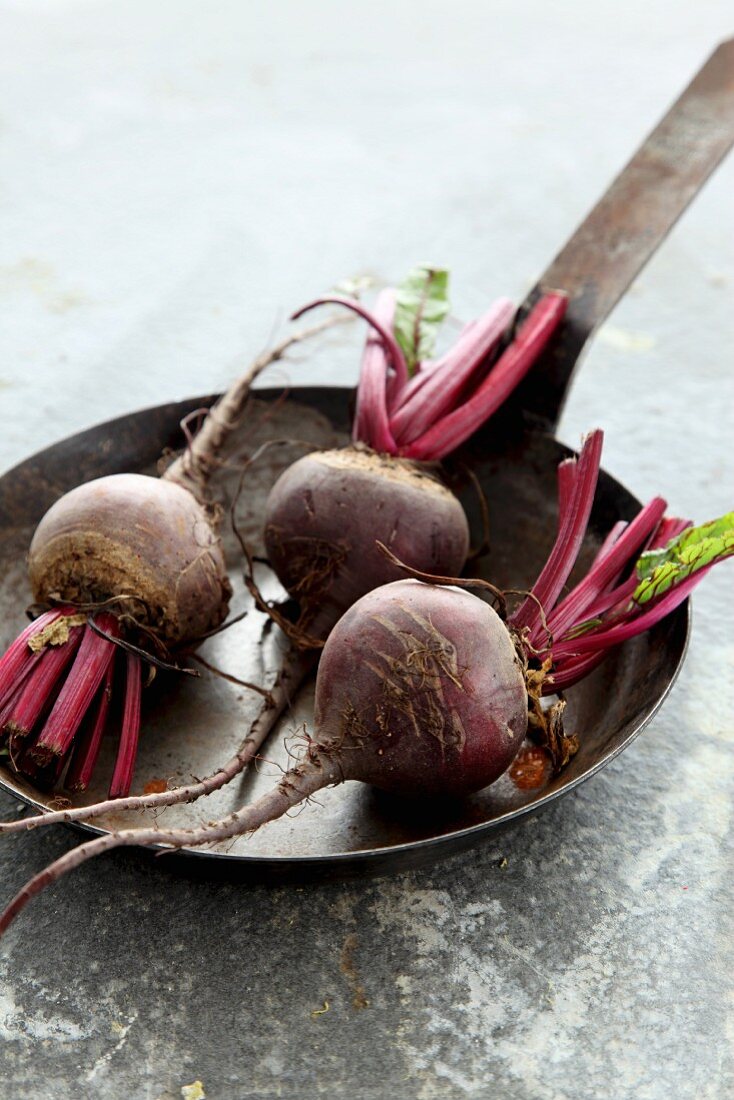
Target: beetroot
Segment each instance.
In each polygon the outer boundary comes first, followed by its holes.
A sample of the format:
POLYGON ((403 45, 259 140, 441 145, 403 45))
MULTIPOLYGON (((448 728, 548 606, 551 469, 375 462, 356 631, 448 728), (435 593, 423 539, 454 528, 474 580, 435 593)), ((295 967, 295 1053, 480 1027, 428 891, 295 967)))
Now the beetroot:
POLYGON ((29 882, 0 917, 1 933, 33 895, 94 855, 125 845, 196 846, 230 838, 262 826, 324 787, 356 778, 398 794, 430 799, 469 794, 493 782, 511 763, 528 729, 545 746, 555 767, 562 767, 577 745, 562 729, 563 699, 544 709, 539 700, 579 681, 614 646, 653 625, 675 608, 715 563, 734 554, 734 512, 694 529, 686 521, 664 518, 665 502, 657 497, 630 523, 613 527, 584 579, 560 599, 587 527, 599 469, 601 432, 589 435, 578 459, 567 460, 559 467, 559 529, 547 562, 528 596, 505 621, 483 601, 458 588, 402 579, 364 595, 339 621, 324 646, 316 684, 315 727, 302 758, 265 797, 221 820, 188 830, 140 829, 111 833, 70 851, 29 882))
POLYGON ((315 721, 316 736, 309 750, 310 764, 335 756, 345 779, 356 778, 392 793, 414 797, 460 796, 489 785, 509 766, 524 739, 527 727, 527 693, 523 667, 505 625, 491 606, 456 588, 430 588, 416 580, 400 580, 370 592, 347 611, 331 633, 320 662, 317 677, 315 721))
POLYGON ((266 505, 265 540, 269 560, 285 589, 299 602, 300 618, 295 633, 305 645, 323 640, 338 617, 361 595, 402 575, 399 569, 376 549, 383 542, 400 560, 420 571, 443 575, 459 575, 469 550, 469 529, 461 506, 441 480, 435 463, 453 451, 494 413, 532 366, 555 332, 567 308, 565 295, 556 293, 544 296, 512 339, 507 339, 515 311, 507 299, 500 299, 479 319, 466 325, 454 347, 436 362, 428 359, 438 327, 447 312, 447 272, 425 266, 414 269, 400 286, 380 293, 373 313, 354 300, 337 296, 318 299, 293 316, 297 317, 318 304, 337 303, 357 312, 373 328, 365 347, 358 389, 352 448, 305 456, 284 472, 274 486, 266 505))
MULTIPOLYGON (((140 726, 140 659, 166 664, 182 646, 193 646, 226 618, 229 592, 214 510, 209 508, 208 480, 245 405, 252 379, 296 341, 335 322, 332 318, 286 340, 260 358, 213 409, 183 455, 158 479, 120 474, 78 487, 55 504, 41 522, 32 543, 29 568, 35 600, 49 608, 0 658, 0 737, 6 737, 11 761, 40 786, 54 786, 66 771, 66 786, 82 792, 89 782, 109 718, 112 694, 121 695, 122 735, 109 796, 123 808, 168 805, 214 791, 245 767, 313 662, 297 648, 323 639, 343 609, 362 593, 400 574, 374 547, 380 539, 420 570, 458 574, 468 551, 468 527, 460 505, 431 470, 362 450, 305 458, 276 485, 270 501, 266 541, 278 572, 301 604, 302 618, 280 673, 240 751, 214 775, 189 786, 139 798, 128 798, 140 726), (126 658, 115 659, 116 647, 128 648, 126 658)), ((557 327, 565 308, 564 295, 550 295, 541 301, 504 352, 498 353, 514 310, 504 300, 464 330, 454 350, 434 364, 425 359, 433 331, 445 312, 445 273, 417 268, 396 295, 385 293, 378 304, 403 340, 405 355, 391 331, 352 300, 344 302, 370 318, 379 336, 368 341, 358 395, 355 438, 388 453, 433 458, 447 452, 429 441, 436 423, 456 445, 499 404, 530 367, 557 327)), ((107 812, 107 802, 63 812, 65 821, 107 812)))
POLYGON ((52 506, 39 523, 30 546, 28 568, 34 598, 37 602, 62 601, 79 605, 104 603, 112 598, 130 597, 136 622, 151 629, 169 647, 200 638, 221 623, 227 611, 230 589, 220 540, 203 505, 190 492, 165 477, 159 479, 136 474, 118 474, 91 481, 65 494, 52 506))
POLYGON ((37 527, 29 552, 29 578, 36 603, 54 609, 37 619, 0 660, 0 719, 12 762, 40 786, 54 786, 68 762, 66 789, 82 792, 89 783, 101 745, 115 682, 120 686, 122 716, 119 749, 110 787, 110 798, 124 797, 130 790, 140 728, 141 653, 129 651, 116 659, 117 644, 152 647, 153 658, 198 640, 225 620, 231 591, 219 537, 203 503, 174 481, 133 474, 119 474, 95 480, 68 492, 51 507, 37 527))
POLYGON ((289 467, 277 481, 268 498, 265 537, 269 561, 287 591, 298 600, 302 613, 301 620, 312 634, 326 634, 339 615, 364 593, 402 575, 377 549, 378 541, 387 544, 398 557, 427 572, 456 576, 462 569, 469 550, 469 529, 465 514, 457 498, 436 476, 408 461, 392 458, 370 451, 348 448, 306 455, 289 467))

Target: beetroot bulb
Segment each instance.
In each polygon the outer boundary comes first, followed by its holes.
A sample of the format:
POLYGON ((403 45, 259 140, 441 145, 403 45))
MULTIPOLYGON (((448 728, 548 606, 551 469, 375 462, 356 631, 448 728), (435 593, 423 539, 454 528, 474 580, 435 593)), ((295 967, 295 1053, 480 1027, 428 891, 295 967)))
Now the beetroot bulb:
MULTIPOLYGON (((90 782, 104 734, 112 724, 119 728, 119 747, 109 789, 110 799, 126 800, 132 781, 141 721, 142 665, 147 661, 168 663, 177 651, 194 646, 225 621, 231 592, 219 533, 217 510, 211 506, 208 484, 234 427, 243 414, 253 378, 297 341, 334 323, 334 319, 292 335, 258 359, 215 405, 185 452, 159 478, 129 473, 110 475, 79 486, 58 499, 41 519, 29 547, 28 570, 34 600, 43 610, 0 657, 0 734, 14 767, 41 787, 54 787, 63 776, 66 789, 82 793, 90 782), (115 693, 120 706, 110 707, 115 693)), ((190 787, 130 801, 133 805, 163 805, 214 789, 245 765, 282 710, 287 698, 286 684, 276 683, 253 727, 249 743, 218 774, 190 787)), ((70 818, 90 815, 84 810, 67 812, 70 818)))
POLYGON ((460 574, 469 552, 469 529, 462 506, 441 479, 437 464, 463 443, 499 408, 535 362, 559 326, 567 306, 564 294, 549 294, 538 303, 512 339, 508 339, 516 309, 507 299, 497 300, 483 316, 465 326, 453 347, 436 361, 429 359, 438 328, 448 310, 448 272, 424 266, 415 268, 398 288, 381 291, 373 312, 351 299, 334 296, 316 300, 293 316, 298 317, 318 305, 335 302, 359 313, 371 326, 362 361, 351 447, 309 454, 292 464, 274 484, 266 504, 265 543, 270 563, 286 590, 298 601, 301 613, 299 627, 313 643, 323 639, 342 613, 361 595, 402 575, 396 566, 376 548, 382 542, 402 561, 420 571, 453 576, 460 574))
POLYGON ((405 579, 377 588, 359 599, 334 627, 322 651, 316 682, 314 729, 301 758, 266 795, 222 820, 191 829, 169 830, 153 828, 114 832, 73 849, 36 876, 21 890, 0 918, 1 934, 30 899, 50 883, 97 854, 125 845, 191 847, 232 838, 262 826, 327 786, 353 778, 397 794, 427 800, 471 794, 494 782, 511 763, 529 727, 546 746, 557 769, 575 752, 575 739, 562 733, 562 699, 544 711, 540 697, 555 695, 579 681, 615 646, 653 626, 677 607, 715 563, 734 554, 734 512, 694 529, 687 521, 665 517, 666 501, 655 497, 630 523, 617 523, 604 541, 585 577, 561 599, 587 528, 598 475, 602 436, 598 431, 586 438, 578 459, 565 460, 559 467, 559 525, 555 543, 530 593, 508 618, 499 598, 500 615, 482 600, 459 587, 405 579))

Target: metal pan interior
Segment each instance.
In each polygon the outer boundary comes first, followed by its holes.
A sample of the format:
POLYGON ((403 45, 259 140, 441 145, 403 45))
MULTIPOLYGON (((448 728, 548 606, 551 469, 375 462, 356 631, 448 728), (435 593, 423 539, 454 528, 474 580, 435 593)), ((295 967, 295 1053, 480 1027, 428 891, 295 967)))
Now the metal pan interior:
MULTIPOLYGON (((298 813, 218 848, 191 851, 202 871, 262 878, 332 877, 416 867, 481 841, 496 829, 568 792, 618 754, 648 722, 671 686, 684 656, 688 630, 687 604, 660 626, 615 651, 595 673, 568 693, 567 727, 580 735, 581 749, 561 774, 551 780, 536 767, 514 767, 493 786, 460 803, 426 807, 402 802, 355 782, 325 791, 298 813)), ((179 421, 187 412, 212 401, 207 397, 129 415, 96 427, 44 450, 0 478, 0 644, 5 648, 22 624, 30 595, 25 574, 25 557, 34 527, 48 506, 62 493, 82 481, 122 470, 153 472, 162 450, 180 445, 179 421)), ((462 473, 462 462, 474 468, 488 501, 491 519, 491 551, 476 566, 476 573, 504 588, 528 588, 553 542, 556 520, 555 470, 568 450, 547 435, 527 430, 512 441, 487 431, 464 452, 456 466, 457 485, 476 532, 480 527, 476 492, 462 473)), ((134 786, 135 792, 162 780, 177 785, 211 773, 235 751, 259 702, 255 694, 206 672, 198 681, 161 674, 145 695, 144 728, 134 786)), ((329 446, 346 441, 350 390, 316 388, 293 391, 284 402, 280 393, 261 391, 237 438, 228 469, 218 478, 217 491, 226 502, 232 500, 242 461, 268 439, 292 440, 267 449, 248 469, 245 489, 237 503, 238 524, 256 553, 261 552, 261 519, 266 492, 279 472, 309 446, 329 446)), ((222 816, 271 786, 312 721, 312 688, 306 686, 263 751, 264 760, 255 771, 198 803, 168 808, 157 820, 175 828, 222 816)), ((252 609, 243 622, 205 643, 201 651, 208 661, 244 680, 261 682, 275 671, 280 651, 279 631, 265 628, 266 618, 252 609)), ((632 517, 639 503, 624 487, 602 471, 585 557, 587 562, 615 519, 632 517)), ((52 802, 5 766, 0 767, 0 786, 33 805, 46 808, 52 802)), ((225 521, 224 535, 235 592, 233 612, 248 607, 237 545, 225 521)), ((104 747, 94 786, 82 798, 87 804, 105 797, 115 743, 104 747)), ((154 819, 138 814, 111 813, 95 822, 92 832, 139 826, 154 819)), ((268 594, 276 597, 280 587, 264 565, 258 579, 268 594)))

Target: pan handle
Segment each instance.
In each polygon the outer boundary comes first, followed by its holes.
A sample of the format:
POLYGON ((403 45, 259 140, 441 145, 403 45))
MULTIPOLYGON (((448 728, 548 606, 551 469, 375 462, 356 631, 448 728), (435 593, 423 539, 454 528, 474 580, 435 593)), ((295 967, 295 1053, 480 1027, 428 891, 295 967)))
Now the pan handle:
POLYGON ((519 320, 545 290, 563 289, 571 296, 567 314, 557 339, 519 387, 514 405, 550 431, 556 426, 583 346, 613 308, 734 142, 734 38, 720 44, 547 269, 520 308, 519 320))

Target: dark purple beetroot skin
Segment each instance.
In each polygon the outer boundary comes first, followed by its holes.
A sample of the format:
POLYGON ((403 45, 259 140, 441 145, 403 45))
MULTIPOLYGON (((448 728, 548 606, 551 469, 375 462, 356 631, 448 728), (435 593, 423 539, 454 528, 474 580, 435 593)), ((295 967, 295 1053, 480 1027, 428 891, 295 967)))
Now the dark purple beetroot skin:
POLYGON ((187 491, 173 482, 137 474, 115 474, 88 482, 66 493, 48 510, 37 527, 29 550, 29 574, 35 600, 44 602, 50 598, 77 603, 104 601, 112 597, 135 596, 140 600, 130 608, 141 619, 143 607, 148 609, 145 621, 169 645, 195 640, 221 623, 226 616, 231 592, 219 536, 213 529, 201 504, 187 491))
POLYGON ((489 785, 507 769, 522 743, 527 729, 527 693, 524 675, 508 630, 493 609, 470 593, 404 579, 367 594, 348 610, 331 632, 320 661, 316 689, 316 745, 320 755, 337 757, 345 778, 355 778, 392 792, 409 796, 464 795, 489 785))
POLYGON ((292 465, 279 478, 270 493, 266 509, 265 540, 269 559, 282 584, 300 604, 308 621, 316 611, 332 621, 364 593, 404 576, 376 547, 379 539, 402 561, 416 569, 433 574, 455 576, 461 572, 470 546, 467 520, 459 501, 441 482, 412 463, 357 448, 309 454, 292 465))

